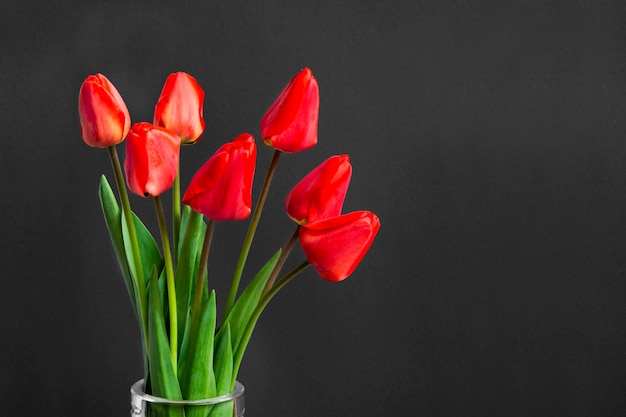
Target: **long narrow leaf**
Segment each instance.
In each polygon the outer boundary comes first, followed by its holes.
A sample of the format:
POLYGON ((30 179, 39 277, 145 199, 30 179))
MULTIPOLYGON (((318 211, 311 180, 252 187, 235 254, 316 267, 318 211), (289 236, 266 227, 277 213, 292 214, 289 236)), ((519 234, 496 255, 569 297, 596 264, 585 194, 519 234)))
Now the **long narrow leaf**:
POLYGON ((216 342, 214 364, 216 382, 217 396, 229 394, 232 380, 233 362, 233 354, 231 342, 231 337, 230 324, 227 323, 224 328, 223 335, 218 342, 216 339, 216 342))
MULTIPOLYGON (((230 323, 226 323, 222 330, 223 335, 216 341, 214 365, 216 379, 217 395, 227 395, 231 390, 233 367, 233 355, 231 343, 230 323)), ((211 411, 209 417, 233 417, 233 400, 228 402, 217 404, 211 411)))
POLYGON ((200 399, 214 397, 216 393, 215 378, 213 371, 213 352, 216 317, 216 311, 215 292, 212 291, 207 302, 202 307, 198 317, 192 317, 190 332, 188 337, 185 357, 181 359, 179 369, 179 379, 182 392, 185 399, 200 399))
POLYGON ((175 249, 177 252, 177 257, 181 256, 183 243, 182 242, 182 238, 183 238, 189 217, 194 212, 188 205, 183 205, 182 214, 181 213, 180 233, 178 245, 175 249))
POLYGON ((203 237, 206 230, 206 225, 203 220, 203 216, 193 211, 187 206, 184 207, 181 226, 181 238, 179 241, 179 246, 180 250, 175 274, 177 306, 177 316, 179 333, 178 338, 181 349, 185 330, 189 307, 191 303, 191 296, 195 283, 195 278, 197 274, 199 260, 203 242, 203 237))
MULTIPOLYGON (((156 266, 158 274, 163 269, 164 262, 154 238, 150 232, 138 217, 132 212, 134 221, 144 274, 144 281, 147 285, 153 266, 156 266)), ((134 272, 134 263, 130 245, 130 238, 127 225, 122 215, 122 230, 127 257, 129 264, 130 270, 134 272)))
MULTIPOLYGON (((179 354, 179 363, 178 361, 179 369, 179 382, 180 380, 180 370, 183 363, 185 363, 187 355, 187 348, 189 344, 188 341, 190 336, 191 328, 191 319, 188 317, 186 321, 186 326, 183 334, 183 338, 180 345, 179 354)), ((191 315, 190 311, 186 314, 191 315)))
MULTIPOLYGON (((155 267, 158 275, 163 268, 164 263, 157 245, 152 235, 146 227, 136 215, 132 213, 137 238, 144 277, 140 278, 136 277, 136 269, 134 263, 134 257, 132 251, 130 235, 122 207, 122 214, 121 218, 122 224, 122 233, 126 255, 135 286, 137 303, 138 308, 140 311, 143 304, 143 312, 142 328, 147 327, 147 310, 148 298, 147 293, 148 283, 150 279, 150 271, 155 267)), ((144 329, 144 338, 149 339, 146 332, 144 329)), ((144 344, 148 344, 147 340, 144 344)))
MULTIPOLYGON (((149 358, 150 384, 153 395, 174 400, 179 400, 183 398, 181 392, 170 355, 169 342, 165 325, 165 320, 163 314, 161 299, 159 292, 156 268, 152 268, 152 272, 149 285, 148 323, 149 339, 149 358)), ((167 413, 162 414, 168 417, 184 417, 184 408, 168 407, 167 413)))
POLYGON ((130 270, 125 249, 122 228, 121 212, 115 196, 108 181, 102 174, 99 186, 99 194, 102 210, 119 266, 127 288, 132 305, 136 313, 138 320, 141 326, 141 315, 138 306, 138 302, 136 298, 136 290, 130 270))
POLYGON ((307 259, 284 276, 260 299, 243 332, 241 340, 238 346, 233 352, 233 382, 230 387, 234 388, 234 382, 236 378, 242 358, 254 329, 261 314, 271 300, 282 288, 310 265, 307 259))
POLYGON ((147 379, 148 368, 146 347, 147 345, 147 329, 145 329, 138 297, 139 292, 135 281, 131 272, 125 247, 122 226, 122 213, 108 181, 104 175, 102 175, 99 186, 99 194, 103 213, 112 243, 129 296, 132 305, 135 312, 144 342, 143 347, 144 372, 145 372, 144 378, 147 379))
POLYGON ((257 306, 266 283, 281 253, 279 249, 273 256, 262 268, 248 285, 245 289, 224 321, 217 336, 218 344, 226 324, 230 324, 232 351, 236 350, 241 340, 244 331, 252 314, 257 306))

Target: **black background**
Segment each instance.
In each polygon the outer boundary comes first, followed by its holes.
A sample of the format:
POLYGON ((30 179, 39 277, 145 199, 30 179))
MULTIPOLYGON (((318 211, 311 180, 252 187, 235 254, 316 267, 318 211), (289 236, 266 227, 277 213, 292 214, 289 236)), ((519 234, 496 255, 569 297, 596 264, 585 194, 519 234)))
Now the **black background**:
MULTIPOLYGON (((8 1, 0 5, 1 218, 0 339, 0 414, 4 416, 128 416, 128 389, 142 374, 139 333, 102 219, 96 190, 100 174, 112 175, 106 151, 87 147, 80 138, 77 110, 78 88, 87 75, 101 71, 118 87, 135 121, 149 120, 167 74, 182 70, 194 75, 206 91, 206 133, 196 146, 183 149, 183 184, 220 144, 247 130, 259 142, 258 184, 271 158, 271 150, 260 143, 258 127, 262 115, 291 77, 308 65, 319 81, 321 98, 319 145, 307 152, 282 156, 249 266, 251 272, 285 242, 294 227, 282 210, 282 198, 299 178, 331 154, 349 153, 355 170, 344 210, 368 209, 380 215, 382 227, 373 247, 350 279, 338 284, 324 282, 310 269, 281 292, 260 320, 240 371, 249 416, 617 416, 626 413, 626 143, 626 9, 622 1, 316 1, 184 1, 100 2, 51 0, 46 2, 8 1)), ((213 283, 222 297, 247 225, 227 223, 217 226, 211 264, 213 283)), ((153 225, 152 202, 134 196, 132 206, 153 225)))

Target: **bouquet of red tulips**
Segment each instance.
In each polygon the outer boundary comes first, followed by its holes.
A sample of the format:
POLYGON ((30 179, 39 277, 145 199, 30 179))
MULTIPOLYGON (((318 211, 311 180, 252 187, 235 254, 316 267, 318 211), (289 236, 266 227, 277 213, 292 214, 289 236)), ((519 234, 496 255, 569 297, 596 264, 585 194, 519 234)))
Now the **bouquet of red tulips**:
POLYGON ((298 182, 285 198, 286 213, 295 223, 295 232, 240 292, 239 288, 245 264, 280 154, 303 151, 317 144, 319 100, 318 83, 306 67, 292 79, 262 118, 260 129, 263 142, 275 151, 254 209, 252 203, 252 188, 257 152, 254 137, 245 132, 219 148, 194 175, 181 198, 179 168, 180 146, 197 143, 204 130, 203 109, 204 91, 193 77, 183 71, 168 76, 155 108, 153 123, 141 122, 131 125, 129 112, 119 92, 103 74, 91 75, 83 82, 79 95, 79 111, 82 139, 90 146, 108 148, 118 192, 116 196, 105 176, 101 177, 99 192, 103 213, 113 246, 141 331, 144 350, 145 393, 173 400, 195 400, 227 394, 233 389, 244 352, 261 313, 277 292, 310 265, 327 281, 341 281, 353 272, 371 245, 380 225, 377 216, 367 210, 342 214, 342 208, 352 171, 348 155, 331 156, 298 182), (215 291, 209 291, 207 265, 215 222, 227 220, 243 220, 249 218, 250 222, 234 272, 221 323, 217 322, 215 291), (127 189, 141 197, 153 199, 160 232, 160 246, 144 224, 131 210, 127 189), (281 270, 296 240, 307 258, 292 270, 281 276, 281 270), (170 188, 172 197, 171 221, 165 218, 161 195, 170 188), (126 139, 126 149, 123 170, 115 147, 126 139))

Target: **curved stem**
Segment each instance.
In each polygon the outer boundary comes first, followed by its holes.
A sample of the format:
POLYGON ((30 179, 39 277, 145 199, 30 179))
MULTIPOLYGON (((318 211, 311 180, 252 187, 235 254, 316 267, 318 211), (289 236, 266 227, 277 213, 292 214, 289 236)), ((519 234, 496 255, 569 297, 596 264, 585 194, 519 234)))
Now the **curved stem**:
POLYGON ((208 259, 215 223, 213 219, 208 218, 206 231, 199 263, 194 296, 194 299, 192 307, 192 316, 196 317, 200 310, 204 283, 204 276, 208 267, 208 259))
POLYGON ((234 353, 233 358, 233 374, 231 390, 234 388, 234 384, 245 350, 255 326, 260 316, 264 309, 275 295, 289 282, 308 267, 311 264, 306 260, 292 270, 277 282, 269 291, 266 295, 262 297, 250 318, 242 335, 241 340, 234 353))
POLYGON ((227 317, 235 302, 240 281, 246 261, 251 245, 261 214, 278 161, 282 151, 275 150, 256 206, 255 206, 250 223, 240 254, 235 270, 229 294, 225 308, 224 317, 227 317))
POLYGON ((140 318, 146 353, 148 350, 147 323, 147 299, 145 281, 136 231, 127 191, 119 158, 115 146, 108 146, 109 154, 114 171, 116 182, 122 205, 122 210, 128 230, 133 260, 135 284, 140 312, 140 318))
POLYGON ((168 300, 170 327, 169 337, 170 339, 170 351, 173 368, 176 372, 177 368, 178 333, 176 294, 172 259, 166 222, 161 201, 159 196, 155 196, 154 201, 158 219, 159 227, 161 234, 163 251, 163 255, 165 263, 168 300))
POLYGON ((181 208, 180 185, 180 165, 179 169, 174 181, 172 189, 172 205, 173 249, 174 264, 178 263, 178 244, 180 235, 181 215, 181 208))
POLYGON ((262 297, 269 292, 282 268, 298 237, 300 226, 299 224, 296 229, 284 247, 278 260, 267 281, 264 289, 261 296, 262 297))

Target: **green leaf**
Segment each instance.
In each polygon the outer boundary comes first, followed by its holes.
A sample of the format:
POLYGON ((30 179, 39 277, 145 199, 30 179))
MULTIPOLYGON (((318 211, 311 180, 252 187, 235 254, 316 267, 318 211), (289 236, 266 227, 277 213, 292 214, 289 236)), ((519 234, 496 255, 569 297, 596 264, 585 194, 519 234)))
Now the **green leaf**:
MULTIPOLYGON (((160 273, 158 281, 159 293, 161 301, 162 309, 163 309, 162 313, 165 318, 169 318, 169 305, 167 297, 167 283, 166 272, 165 268, 160 269, 160 273)), ((169 320, 166 321, 166 329, 170 328, 169 327, 169 320)), ((147 285, 149 288, 149 283, 147 285)))
POLYGON ((213 371, 214 338, 216 321, 216 309, 215 292, 212 291, 207 302, 203 304, 197 317, 191 316, 191 322, 185 356, 180 359, 178 376, 182 393, 185 399, 201 399, 214 397, 216 392, 215 379, 213 371))
MULTIPOLYGON (((161 255, 158 247, 151 233, 136 215, 132 213, 136 231, 139 248, 144 275, 143 280, 147 285, 153 266, 156 266, 158 274, 163 269, 164 261, 161 255)), ((130 270, 135 271, 130 242, 130 238, 127 225, 122 215, 122 230, 126 252, 126 257, 128 261, 130 270)))
MULTIPOLYGON (((152 272, 149 287, 148 321, 149 341, 149 369, 151 393, 156 396, 173 400, 178 400, 183 399, 171 358, 168 338, 165 325, 165 319, 162 312, 161 298, 159 292, 156 268, 152 268, 152 272)), ((168 409, 167 416, 184 416, 184 412, 182 408, 168 409)))
POLYGON ((234 408, 234 400, 230 400, 230 401, 217 404, 212 407, 207 417, 232 417, 234 414, 233 410, 234 408))
POLYGON ((231 389, 233 366, 233 354, 231 342, 231 337, 230 324, 226 323, 224 327, 223 334, 216 342, 214 361, 214 365, 216 381, 217 396, 228 394, 231 389))
MULTIPOLYGON (((179 238, 182 238, 184 235, 184 231, 186 230, 190 215, 195 212, 187 205, 183 205, 181 217, 180 230, 180 234, 179 238)), ((178 246, 175 250, 177 251, 177 257, 181 257, 180 256, 182 252, 182 248, 183 244, 182 239, 179 239, 178 246)))
POLYGON ((118 263, 124 279, 131 302, 141 327, 141 314, 138 308, 138 301, 136 298, 136 288, 129 268, 129 264, 125 249, 122 228, 122 213, 120 209, 115 196, 106 178, 103 174, 100 179, 99 190, 99 195, 103 213, 118 263))
POLYGON ((196 276, 206 228, 202 215, 193 211, 187 206, 184 207, 181 226, 181 238, 179 242, 179 246, 180 250, 175 275, 177 306, 177 315, 179 335, 178 336, 179 343, 182 346, 188 313, 191 303, 193 290, 195 287, 196 276))
POLYGON ((257 306, 266 283, 281 253, 279 249, 274 255, 262 268, 248 285, 243 292, 224 321, 218 333, 217 338, 220 338, 226 324, 230 324, 231 336, 231 346, 233 351, 237 350, 245 329, 252 314, 257 306))
MULTIPOLYGON (((163 268, 164 262, 154 239, 149 231, 137 216, 131 212, 133 218, 139 251, 142 264, 143 277, 139 278, 136 271, 130 236, 126 219, 122 207, 122 233, 126 255, 129 267, 134 283, 138 309, 142 309, 143 305, 143 311, 140 315, 145 321, 140 320, 144 340, 149 338, 147 331, 144 327, 147 327, 147 310, 148 298, 147 293, 148 283, 150 279, 150 272, 155 266, 158 274, 163 268)), ((145 341, 146 346, 149 341, 145 341)))
MULTIPOLYGON (((188 341, 190 336, 191 328, 191 319, 188 317, 186 321, 186 327, 183 334, 183 339, 180 344, 179 355, 179 382, 180 380, 180 373, 181 365, 186 361, 187 349, 188 345, 189 345, 188 341)), ((186 314, 189 316, 192 315, 190 311, 186 314)))
MULTIPOLYGON (((214 365, 216 380, 217 396, 229 394, 231 390, 231 385, 234 385, 232 380, 233 368, 233 353, 231 343, 230 323, 227 323, 223 328, 222 336, 216 342, 214 365)), ((232 417, 234 401, 228 401, 228 402, 217 404, 211 411, 209 417, 232 417)))

